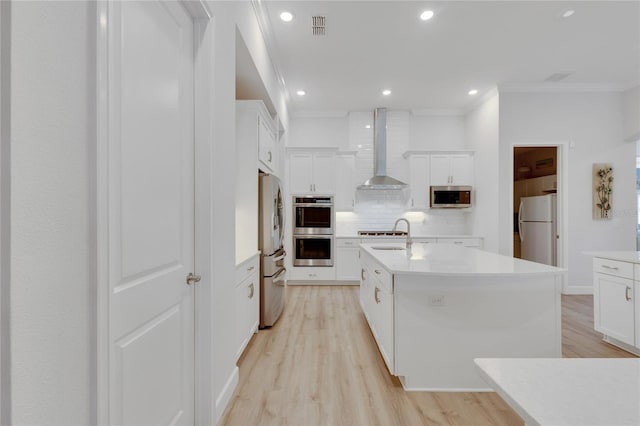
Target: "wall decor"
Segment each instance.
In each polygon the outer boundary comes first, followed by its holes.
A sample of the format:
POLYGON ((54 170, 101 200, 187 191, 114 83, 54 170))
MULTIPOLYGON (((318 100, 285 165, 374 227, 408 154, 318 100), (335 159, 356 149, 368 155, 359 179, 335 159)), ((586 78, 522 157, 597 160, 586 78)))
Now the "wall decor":
POLYGON ((592 176, 593 182, 593 219, 611 219, 612 203, 613 173, 612 165, 609 163, 594 163, 592 176))

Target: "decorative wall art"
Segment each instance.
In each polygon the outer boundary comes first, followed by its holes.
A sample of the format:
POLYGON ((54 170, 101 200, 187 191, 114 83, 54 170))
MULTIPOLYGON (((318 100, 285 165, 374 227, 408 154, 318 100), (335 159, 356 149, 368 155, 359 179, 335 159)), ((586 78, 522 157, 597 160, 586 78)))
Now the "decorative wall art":
POLYGON ((612 205, 613 169, 611 163, 593 163, 593 219, 611 219, 612 205))

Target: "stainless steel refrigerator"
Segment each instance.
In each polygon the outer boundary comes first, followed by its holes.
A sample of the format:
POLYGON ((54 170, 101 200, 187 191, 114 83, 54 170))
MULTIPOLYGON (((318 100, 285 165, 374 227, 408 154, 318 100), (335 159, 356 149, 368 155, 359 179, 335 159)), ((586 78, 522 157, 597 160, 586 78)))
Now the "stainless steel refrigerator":
POLYGON ((261 174, 259 178, 259 247, 261 251, 260 325, 261 328, 273 326, 279 318, 284 308, 286 270, 284 266, 286 253, 283 246, 284 236, 284 201, 281 183, 277 176, 261 174))
POLYGON ((521 258, 528 260, 553 266, 557 266, 557 239, 556 202, 557 198, 556 194, 549 194, 549 195, 526 197, 521 198, 518 216, 519 230, 519 234, 521 242, 521 258))

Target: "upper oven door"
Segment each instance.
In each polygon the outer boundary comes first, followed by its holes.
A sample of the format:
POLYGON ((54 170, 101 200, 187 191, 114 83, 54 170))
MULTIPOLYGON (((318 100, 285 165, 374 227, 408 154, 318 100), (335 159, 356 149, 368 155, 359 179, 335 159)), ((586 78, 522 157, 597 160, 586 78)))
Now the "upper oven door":
POLYGON ((328 235, 333 234, 333 205, 309 204, 294 204, 294 234, 313 235, 328 235))

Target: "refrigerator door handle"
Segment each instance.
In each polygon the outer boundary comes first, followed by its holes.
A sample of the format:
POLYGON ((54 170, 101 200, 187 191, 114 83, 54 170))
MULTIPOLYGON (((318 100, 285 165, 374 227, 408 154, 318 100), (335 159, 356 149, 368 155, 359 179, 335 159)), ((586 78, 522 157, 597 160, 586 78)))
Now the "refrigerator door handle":
POLYGON ((523 224, 522 217, 523 203, 521 199, 518 212, 518 228, 520 241, 523 242, 524 240, 522 222, 523 224))

